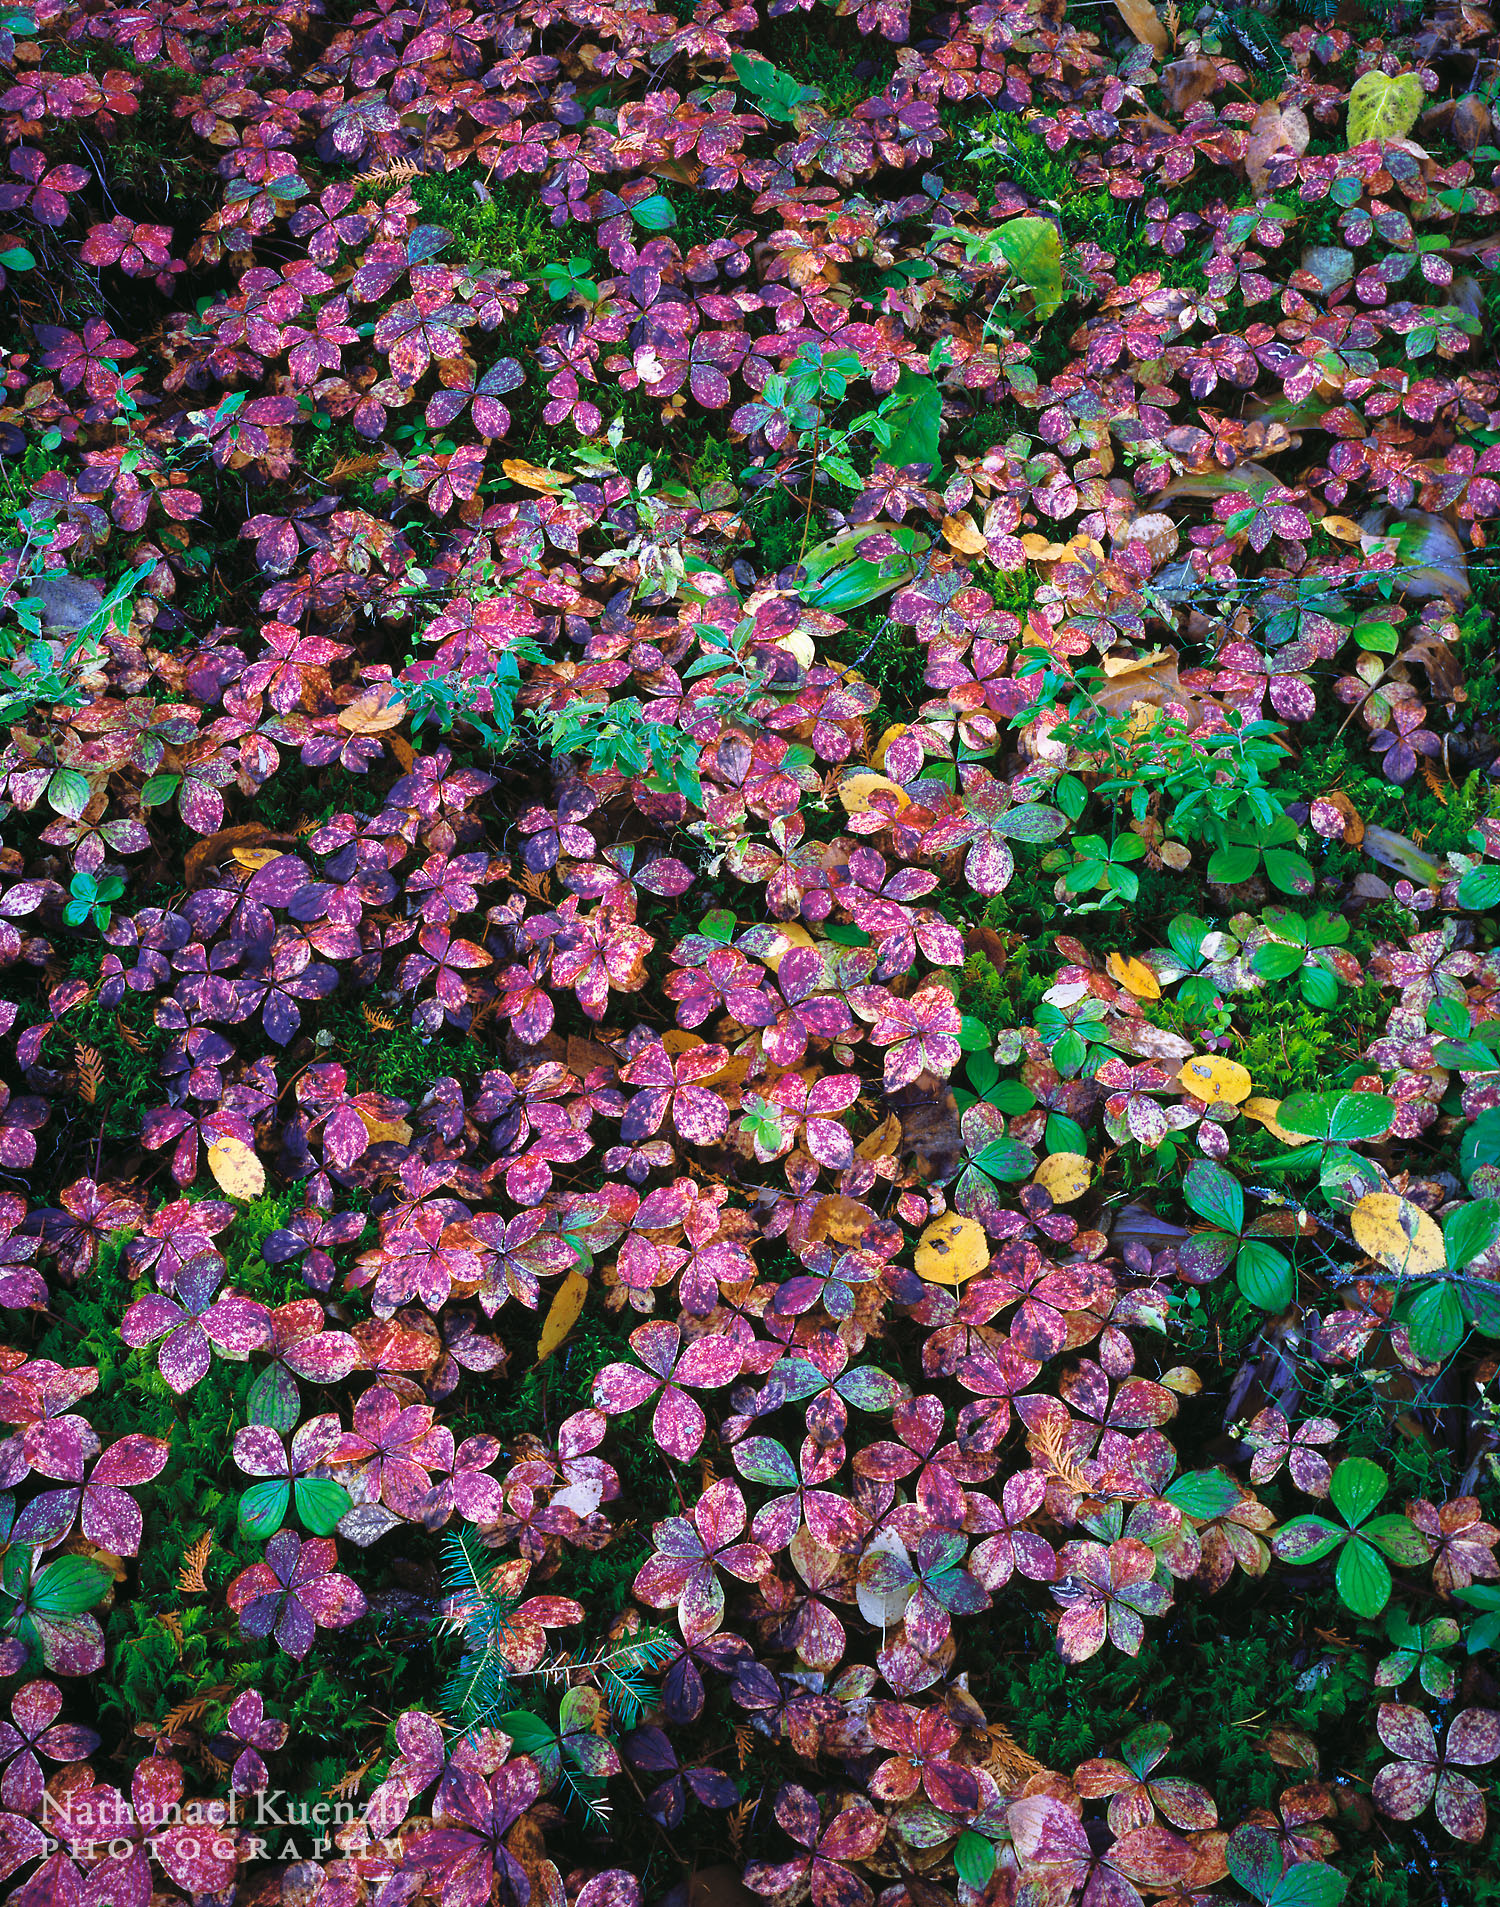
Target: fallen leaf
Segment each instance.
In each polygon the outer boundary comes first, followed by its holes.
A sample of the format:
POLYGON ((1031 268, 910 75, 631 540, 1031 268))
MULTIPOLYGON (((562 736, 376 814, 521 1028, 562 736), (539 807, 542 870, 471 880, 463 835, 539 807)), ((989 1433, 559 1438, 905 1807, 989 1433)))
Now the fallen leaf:
POLYGON ((1140 44, 1147 46, 1159 57, 1165 57, 1170 50, 1171 40, 1167 29, 1150 0, 1115 0, 1116 7, 1122 19, 1140 44))
POLYGON ((1241 1114, 1260 1124, 1284 1145, 1299 1146, 1305 1143, 1305 1135, 1299 1135, 1284 1128, 1277 1119, 1281 1100, 1258 1096, 1251 1096, 1240 1105, 1241 1114))
POLYGON ((1083 1195, 1091 1182, 1092 1168, 1086 1155, 1069 1152, 1058 1152, 1050 1155, 1040 1163, 1034 1175, 1034 1181, 1047 1192, 1055 1204, 1071 1203, 1083 1195))
POLYGON ((1178 1074, 1179 1081, 1190 1094, 1211 1104, 1238 1105, 1249 1097, 1254 1085, 1248 1070, 1238 1063, 1218 1056, 1200 1055, 1189 1059, 1178 1074))
POLYGON ((383 686, 360 696, 340 710, 337 718, 339 726, 355 734, 382 733, 397 727, 407 714, 407 704, 383 686))
POLYGON ((1442 1271, 1447 1267, 1443 1236, 1433 1217, 1414 1203, 1394 1193, 1375 1192, 1360 1198, 1350 1213, 1350 1228, 1358 1246, 1393 1276, 1420 1276, 1442 1271))
POLYGON ((862 814, 884 811, 871 798, 877 794, 891 797, 895 812, 900 812, 911 805, 910 798, 899 785, 884 775, 862 770, 847 776, 838 784, 837 793, 840 801, 848 814, 862 814))
POLYGON ((1156 976, 1142 960, 1115 952, 1106 957, 1106 971, 1116 982, 1135 998, 1147 1000, 1161 999, 1161 988, 1156 976))
POLYGON ((1217 66, 1214 61, 1200 54, 1194 54, 1174 61, 1163 69, 1160 80, 1161 91, 1169 106, 1178 114, 1184 113, 1189 107, 1210 96, 1220 84, 1217 66))
POLYGON ((830 1194, 820 1199, 812 1212, 808 1225, 809 1237, 818 1242, 828 1240, 841 1245, 856 1245, 860 1243, 869 1227, 876 1222, 875 1215, 867 1205, 842 1194, 830 1194))
POLYGON ((266 1179, 264 1165, 252 1147, 232 1136, 224 1136, 214 1141, 208 1148, 207 1157, 211 1172, 219 1187, 230 1197, 244 1201, 259 1197, 265 1191, 266 1179))
POLYGON ((871 1161, 895 1155, 901 1143, 903 1134, 901 1120, 893 1113, 889 1113, 855 1148, 856 1156, 864 1160, 871 1161))
POLYGON ((231 857, 237 865, 253 871, 257 870, 280 858, 284 850, 274 847, 236 847, 231 850, 231 857))
POLYGON ((504 459, 501 466, 505 477, 527 488, 541 492, 554 492, 571 484, 575 480, 571 474, 540 467, 523 459, 504 459))
POLYGON ((781 960, 794 947, 814 947, 816 944, 807 929, 796 923, 779 923, 776 929, 780 944, 759 956, 773 974, 779 971, 781 960))
POLYGON ((1375 69, 1362 74, 1349 89, 1347 114, 1347 138, 1350 148, 1370 140, 1402 140, 1412 131, 1425 103, 1425 92, 1420 76, 1414 72, 1393 76, 1375 69))
POLYGON ((356 1111, 372 1142, 392 1142, 408 1146, 413 1136, 413 1128, 405 1119, 381 1120, 363 1108, 355 1107, 356 1111))
POLYGON ((924 1280, 939 1284, 958 1285, 986 1270, 991 1256, 984 1230, 977 1220, 951 1212, 930 1224, 920 1238, 914 1256, 915 1269, 924 1280))
POLYGON ((908 724, 896 723, 885 728, 870 756, 870 766, 878 774, 884 774, 886 754, 892 744, 907 732, 908 724))
POLYGON ((816 650, 812 637, 804 631, 797 630, 780 639, 775 645, 784 652, 792 655, 802 668, 811 669, 816 663, 816 650))
POLYGON ((1270 190, 1270 168, 1274 160, 1291 161, 1301 157, 1310 143, 1311 133, 1306 115, 1298 107, 1281 105, 1274 101, 1267 101, 1261 105, 1251 126, 1245 157, 1246 176, 1257 195, 1263 195, 1270 190))
POLYGON ((891 1529, 879 1531, 872 1539, 860 1560, 856 1580, 856 1601, 864 1619, 883 1632, 900 1622, 917 1586, 916 1572, 910 1568, 909 1553, 902 1539, 891 1529), (907 1567, 894 1569, 883 1566, 881 1559, 888 1556, 907 1567))
POLYGON ((539 1339, 536 1360, 538 1365, 550 1358, 568 1338, 582 1310, 589 1286, 588 1276, 578 1269, 567 1273, 552 1300, 539 1339))
POLYGON ((1322 529, 1340 541, 1353 542, 1359 541, 1361 534, 1358 524, 1351 519, 1340 515, 1330 514, 1319 519, 1322 529))
POLYGON ((1192 1366, 1180 1365, 1163 1372, 1157 1380, 1163 1387, 1178 1395, 1193 1396, 1200 1394, 1203 1388, 1203 1379, 1192 1366))
POLYGON ((219 831, 193 843, 184 855, 184 883, 190 890, 201 886, 225 860, 242 850, 266 847, 278 843, 291 844, 292 837, 274 832, 262 823, 244 823, 219 831))
POLYGON ((940 526, 942 535, 951 548, 963 555, 975 556, 985 554, 988 542, 968 513, 944 516, 940 526))

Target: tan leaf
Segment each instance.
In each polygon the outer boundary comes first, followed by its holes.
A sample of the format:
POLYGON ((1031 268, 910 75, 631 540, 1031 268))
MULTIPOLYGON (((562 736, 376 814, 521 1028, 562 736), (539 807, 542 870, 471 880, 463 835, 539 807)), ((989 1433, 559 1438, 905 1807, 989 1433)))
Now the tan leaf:
POLYGON ((1150 47, 1157 56, 1164 58, 1170 50, 1171 40, 1167 29, 1150 0, 1114 0, 1119 14, 1140 44, 1150 47))
POLYGON ((1091 1182, 1092 1168, 1086 1155, 1070 1152, 1058 1152, 1050 1155, 1039 1164, 1034 1175, 1035 1182, 1047 1192, 1055 1204, 1071 1203, 1082 1196, 1091 1182))
POLYGON ((1174 112, 1183 113, 1192 105, 1210 96, 1220 84, 1217 66, 1214 61, 1199 53, 1178 59, 1163 69, 1160 80, 1163 97, 1174 112))
POLYGON ((1307 149, 1312 137, 1308 120, 1300 108, 1267 101, 1261 105, 1251 125, 1245 158, 1246 175, 1257 196, 1270 191, 1269 170, 1273 159, 1298 159, 1307 149))
POLYGON ((943 517, 940 527, 942 535, 950 547, 961 554, 973 556, 985 554, 988 543, 971 516, 966 513, 960 513, 943 517))
POLYGON ((207 1158, 212 1175, 222 1190, 233 1199, 247 1200, 259 1197, 265 1191, 266 1179, 264 1165, 252 1147, 235 1137, 227 1135, 216 1140, 208 1149, 207 1158))
POLYGON ((576 479, 569 473, 543 468, 522 459, 504 459, 501 467, 506 478, 527 488, 541 492, 554 492, 571 484, 576 479))
POLYGON ((900 1119, 892 1112, 886 1115, 879 1125, 854 1149, 859 1158, 870 1161, 893 1156, 901 1144, 903 1131, 900 1119))
POLYGON ((582 1311, 590 1281, 584 1272, 575 1270, 567 1273, 552 1300, 539 1338, 536 1363, 541 1364, 551 1357, 567 1339, 582 1311))
POLYGON ((338 725, 354 734, 369 734, 386 732, 398 726, 407 713, 407 705, 387 688, 380 687, 365 693, 339 711, 338 725))
POLYGON ((1189 1059, 1178 1074, 1179 1081, 1190 1094, 1211 1104, 1238 1105, 1250 1096, 1253 1086, 1252 1077, 1247 1069, 1238 1063, 1218 1056, 1200 1055, 1189 1059))
POLYGON ((1146 1000, 1161 999, 1161 988, 1156 976, 1140 959, 1115 952, 1106 957, 1106 971, 1116 982, 1135 998, 1146 1000))
POLYGON ((918 1274, 926 1281, 940 1284, 957 1285, 981 1273, 990 1263, 990 1254, 984 1228, 975 1220, 956 1213, 949 1213, 930 1224, 923 1233, 916 1248, 914 1262, 918 1274))
POLYGON ((1336 539, 1347 542, 1359 542, 1361 534, 1358 524, 1349 518, 1341 515, 1329 514, 1319 519, 1321 528, 1336 539))
POLYGON ((820 1199, 812 1212, 808 1226, 809 1235, 816 1243, 828 1240, 840 1245, 856 1245, 862 1240, 870 1226, 876 1222, 874 1212, 861 1202, 842 1194, 831 1194, 820 1199))
POLYGON ((1442 1233, 1433 1218, 1418 1205, 1394 1193, 1378 1192, 1366 1194, 1355 1204, 1350 1215, 1351 1232, 1358 1246, 1393 1276, 1421 1276, 1443 1271, 1447 1263, 1442 1233))

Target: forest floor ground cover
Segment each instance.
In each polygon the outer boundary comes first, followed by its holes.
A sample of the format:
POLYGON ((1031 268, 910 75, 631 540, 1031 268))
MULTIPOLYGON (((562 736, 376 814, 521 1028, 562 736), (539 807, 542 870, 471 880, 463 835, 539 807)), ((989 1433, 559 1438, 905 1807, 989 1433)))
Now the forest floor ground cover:
POLYGON ((1127 0, 699 0, 699 4, 25 0, 0 28, 0 1585, 0 1880, 19 1907, 408 1907, 1145 1907, 1480 1907, 1499 1898, 1489 1811, 1500 1757, 1500 562, 1499 31, 1477 0, 1309 0, 1301 11, 1127 0))

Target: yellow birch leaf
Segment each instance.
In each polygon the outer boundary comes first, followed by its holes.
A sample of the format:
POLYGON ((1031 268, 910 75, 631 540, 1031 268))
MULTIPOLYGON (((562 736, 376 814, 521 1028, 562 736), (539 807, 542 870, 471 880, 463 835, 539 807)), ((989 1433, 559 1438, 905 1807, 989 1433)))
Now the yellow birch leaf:
POLYGON ((541 492, 554 492, 571 484, 574 480, 571 474, 540 467, 523 459, 504 459, 501 467, 506 478, 527 488, 541 492))
POLYGON ((1446 1257, 1442 1233, 1433 1218, 1419 1206, 1397 1194, 1379 1192, 1365 1195, 1355 1204, 1350 1215, 1351 1232, 1358 1246, 1393 1276, 1421 1276, 1446 1269, 1446 1257))
POLYGON ((1256 1095, 1243 1101, 1240 1110, 1243 1115, 1259 1123, 1284 1145, 1299 1146, 1306 1143, 1307 1135, 1299 1135, 1283 1127, 1277 1117, 1281 1101, 1256 1095))
POLYGON ((934 1221, 923 1233, 916 1248, 914 1263, 919 1276, 929 1282, 955 1286, 977 1275, 988 1267, 990 1254, 984 1228, 975 1220, 953 1212, 934 1221))
POLYGON ((940 527, 944 539, 953 550, 965 555, 983 555, 987 549, 986 539, 973 520, 966 512, 943 517, 940 527))
POLYGON ((226 1135, 213 1142, 207 1150, 208 1163, 215 1181, 226 1194, 235 1199, 248 1200, 259 1197, 265 1190, 266 1176, 263 1164, 252 1147, 235 1137, 226 1135))
POLYGON ((1170 50, 1171 42, 1168 30, 1150 0, 1116 0, 1117 11, 1140 44, 1147 46, 1159 57, 1164 58, 1170 50))
POLYGON ((253 871, 257 870, 282 857, 285 849, 272 847, 251 848, 247 847, 238 847, 231 850, 231 857, 237 865, 253 871))
POLYGON ((779 923, 776 929, 781 943, 771 951, 759 956, 773 974, 778 972, 781 959, 794 947, 812 947, 816 944, 806 928, 797 923, 779 923))
POLYGON ((566 1341, 581 1313, 589 1286, 589 1279, 581 1270, 573 1270, 566 1275, 551 1302, 538 1343, 536 1361, 538 1365, 550 1358, 566 1341))
POLYGON ((876 1219, 871 1207, 843 1194, 831 1194, 818 1200, 808 1224, 809 1236, 818 1241, 828 1240, 841 1245, 858 1245, 876 1219))
POLYGON ((837 789, 839 799, 848 814, 862 814, 879 811, 870 797, 878 793, 893 798, 896 813, 911 805, 910 798, 899 785, 884 775, 866 771, 857 771, 840 782, 837 789))
POLYGON ((413 1136, 413 1128, 406 1120, 382 1121, 361 1107, 354 1108, 372 1142, 377 1143, 390 1141, 404 1145, 409 1144, 413 1136))
POLYGON ((1189 1093, 1211 1104, 1240 1104, 1251 1095, 1253 1081, 1248 1070, 1236 1062, 1212 1055, 1201 1055, 1188 1059, 1178 1075, 1179 1081, 1189 1093))
POLYGON ((1330 514, 1322 517, 1319 522, 1324 531, 1339 540, 1349 542, 1358 542, 1362 534, 1359 525, 1351 519, 1342 515, 1330 514))
POLYGON ((902 1128, 897 1114, 889 1113, 882 1121, 855 1149, 857 1157, 869 1161, 894 1156, 902 1140, 902 1128))
POLYGON ((392 696, 387 689, 377 688, 357 698, 340 710, 337 719, 339 726, 356 734, 382 733, 398 727, 407 712, 407 705, 398 697, 392 696))
POLYGON ((1180 1365, 1163 1372, 1157 1381, 1166 1389, 1183 1396, 1195 1396, 1201 1393, 1203 1386, 1201 1377, 1192 1366, 1180 1365))
POLYGON ((870 756, 870 764, 875 773, 884 774, 886 753, 891 744, 907 732, 908 724, 897 723, 891 725, 883 732, 870 756))
POLYGON ((1134 957, 1122 955, 1117 952, 1107 956, 1106 969, 1111 978, 1137 999, 1156 1000, 1161 997, 1161 988, 1156 976, 1144 962, 1134 957))
POLYGON ((804 631, 798 630, 780 639, 775 646, 792 655, 802 668, 809 669, 813 667, 816 661, 816 650, 812 637, 804 631))
POLYGON ((1047 1192, 1055 1204, 1070 1203, 1082 1196, 1090 1184, 1093 1171, 1086 1155, 1068 1152, 1059 1152, 1050 1155, 1039 1163, 1033 1180, 1047 1192))

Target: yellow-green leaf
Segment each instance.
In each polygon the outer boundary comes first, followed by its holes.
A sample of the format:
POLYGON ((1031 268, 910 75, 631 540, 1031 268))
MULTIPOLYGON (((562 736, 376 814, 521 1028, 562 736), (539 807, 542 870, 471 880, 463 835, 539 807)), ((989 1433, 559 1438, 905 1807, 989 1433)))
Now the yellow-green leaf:
POLYGON ((563 1344, 571 1332, 581 1312, 589 1286, 589 1280, 584 1272, 576 1270, 567 1274, 551 1302, 539 1340, 536 1361, 538 1365, 550 1358, 563 1344))
POLYGON ((1389 140, 1405 138, 1413 128, 1422 110, 1425 96, 1420 77, 1410 72, 1393 77, 1378 71, 1370 71, 1361 76, 1351 88, 1348 99, 1347 137, 1350 148, 1372 139, 1389 140))
POLYGON ((990 235, 990 241, 1015 273, 1034 294, 1035 302, 1033 316, 1039 322, 1051 317, 1061 304, 1063 296, 1060 238, 1057 227, 1048 219, 1037 216, 1024 216, 1009 220, 990 235))

